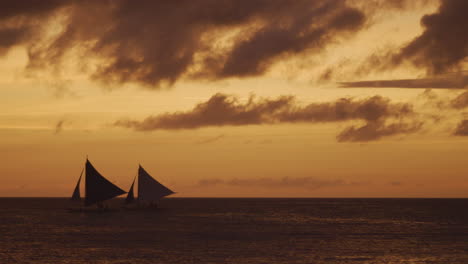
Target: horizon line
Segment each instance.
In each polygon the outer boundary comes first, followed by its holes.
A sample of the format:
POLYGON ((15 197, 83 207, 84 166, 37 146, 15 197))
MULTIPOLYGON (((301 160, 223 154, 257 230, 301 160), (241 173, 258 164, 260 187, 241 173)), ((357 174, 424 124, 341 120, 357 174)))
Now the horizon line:
MULTIPOLYGON (((195 196, 181 196, 179 197, 166 197, 163 199, 188 199, 186 198, 201 199, 468 199, 468 197, 402 197, 381 197, 377 196, 373 197, 285 197, 280 196, 276 197, 269 196, 261 197, 237 196, 227 196, 217 197, 195 196)), ((60 199, 69 199, 69 196, 0 196, 0 199, 8 198, 29 199, 41 198, 60 199)), ((125 197, 116 197, 115 199, 125 199, 125 197)))

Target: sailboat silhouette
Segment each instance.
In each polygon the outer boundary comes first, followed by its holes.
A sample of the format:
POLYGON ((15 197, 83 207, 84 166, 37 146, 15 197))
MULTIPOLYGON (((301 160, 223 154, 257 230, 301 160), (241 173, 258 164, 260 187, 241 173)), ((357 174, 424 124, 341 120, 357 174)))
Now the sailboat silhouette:
MULTIPOLYGON (((162 198, 175 193, 152 177, 141 165, 139 165, 138 172, 138 194, 137 198, 138 202, 145 202, 154 205, 162 198)), ((127 203, 131 203, 135 201, 134 192, 134 185, 136 178, 133 181, 127 196, 126 201, 127 203)))
MULTIPOLYGON (((117 186, 102 176, 94 167, 87 158, 84 170, 85 170, 85 193, 84 206, 90 206, 96 204, 100 206, 102 202, 123 194, 127 193, 121 189, 117 186)), ((71 199, 75 201, 77 200, 81 200, 79 188, 83 172, 83 170, 79 178, 71 199)))

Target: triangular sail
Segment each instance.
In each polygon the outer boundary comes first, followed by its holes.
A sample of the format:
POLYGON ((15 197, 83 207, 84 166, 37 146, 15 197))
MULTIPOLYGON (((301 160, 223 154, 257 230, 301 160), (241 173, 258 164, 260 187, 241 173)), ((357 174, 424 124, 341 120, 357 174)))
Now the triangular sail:
POLYGON ((77 183, 71 198, 72 201, 77 201, 81 200, 80 189, 80 184, 82 177, 82 173, 83 175, 84 168, 83 168, 80 174, 80 176, 77 183))
POLYGON ((140 165, 138 172, 138 199, 144 201, 148 201, 152 202, 157 201, 166 196, 173 194, 174 192, 160 183, 148 174, 140 165))
POLYGON ((124 191, 106 179, 95 169, 88 159, 86 162, 86 180, 85 187, 86 185, 85 196, 85 205, 87 206, 106 200, 110 199, 117 196, 126 193, 124 191))
POLYGON ((126 203, 130 203, 134 202, 135 199, 134 194, 134 189, 135 177, 134 179, 131 186, 126 198, 126 203))

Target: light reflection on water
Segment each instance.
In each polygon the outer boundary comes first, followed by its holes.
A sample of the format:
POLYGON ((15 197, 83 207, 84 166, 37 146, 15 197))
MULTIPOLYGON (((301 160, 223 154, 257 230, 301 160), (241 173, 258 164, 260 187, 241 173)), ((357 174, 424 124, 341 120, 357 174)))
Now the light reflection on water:
MULTIPOLYGON (((164 208, 156 212, 119 210, 103 213, 71 213, 64 209, 69 206, 67 199, 24 199, 0 198, 0 263, 211 263, 306 263, 331 264, 354 263, 366 264, 383 263, 391 264, 468 263, 468 199, 180 199, 167 199, 160 205, 164 208)), ((117 209, 124 201, 115 199, 110 205, 117 209)))

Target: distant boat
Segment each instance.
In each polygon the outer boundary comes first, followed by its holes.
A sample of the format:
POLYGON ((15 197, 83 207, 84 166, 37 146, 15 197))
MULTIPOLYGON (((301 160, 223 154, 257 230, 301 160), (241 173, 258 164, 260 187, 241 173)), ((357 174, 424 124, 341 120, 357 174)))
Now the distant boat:
MULTIPOLYGON (((138 193, 137 200, 140 202, 147 202, 154 205, 162 198, 175 193, 171 190, 156 180, 147 172, 144 169, 141 165, 139 165, 138 174, 138 193)), ((131 203, 135 201, 134 192, 134 184, 136 179, 134 179, 131 186, 126 199, 126 203, 131 203)))
MULTIPOLYGON (((103 201, 107 200, 126 193, 126 192, 121 189, 109 181, 100 174, 93 166, 87 158, 85 166, 85 194, 84 205, 89 206, 97 203, 99 207, 103 201)), ((79 188, 83 171, 82 172, 72 195, 71 200, 81 200, 79 188)))

